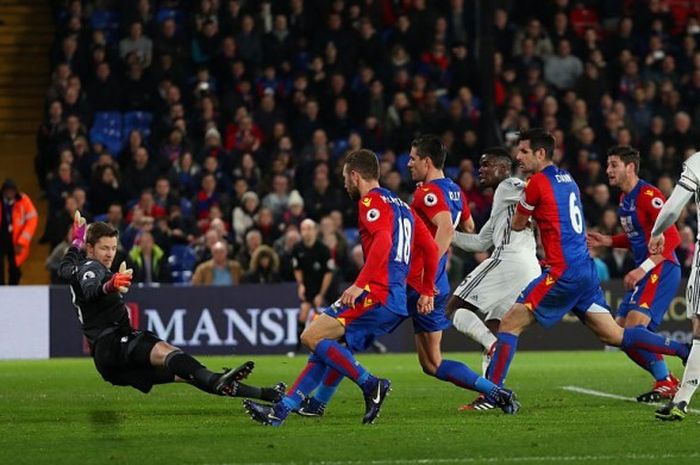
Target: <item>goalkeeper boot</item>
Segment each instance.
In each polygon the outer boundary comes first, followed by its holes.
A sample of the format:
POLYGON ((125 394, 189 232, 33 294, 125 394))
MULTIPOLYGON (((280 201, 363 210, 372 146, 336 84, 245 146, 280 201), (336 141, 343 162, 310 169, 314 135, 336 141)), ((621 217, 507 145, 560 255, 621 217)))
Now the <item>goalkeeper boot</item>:
POLYGON ((289 411, 281 402, 269 405, 247 399, 243 401, 244 407, 249 416, 255 421, 264 425, 277 427, 281 426, 288 415, 289 411))
POLYGON ((242 365, 235 369, 225 368, 223 373, 220 376, 214 387, 214 390, 221 395, 233 395, 232 392, 238 382, 248 377, 254 368, 254 362, 248 361, 242 365))
POLYGON ((680 421, 684 419, 687 413, 687 403, 683 401, 676 403, 672 401, 659 408, 655 413, 656 418, 666 421, 680 421))
POLYGON ((675 395, 680 385, 680 381, 671 374, 668 377, 662 380, 656 381, 651 391, 639 395, 636 400, 639 402, 650 403, 658 402, 664 399, 672 399, 675 395))

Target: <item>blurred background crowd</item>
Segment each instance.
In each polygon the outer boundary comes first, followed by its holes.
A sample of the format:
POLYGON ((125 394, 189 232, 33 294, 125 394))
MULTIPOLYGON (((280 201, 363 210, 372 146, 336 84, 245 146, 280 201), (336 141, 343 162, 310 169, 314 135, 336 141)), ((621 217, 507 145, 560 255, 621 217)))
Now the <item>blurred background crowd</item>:
MULTIPOLYGON (((211 284, 294 281, 292 253, 301 241, 299 225, 306 217, 318 223, 317 240, 327 247, 334 262, 334 284, 353 279, 363 261, 356 230, 356 208, 343 190, 340 171, 345 153, 364 146, 380 156, 383 184, 409 201, 415 188, 406 166, 411 140, 420 133, 439 133, 449 149, 446 174, 456 180, 466 194, 478 228, 488 217, 493 192, 479 188, 478 159, 486 145, 512 145, 519 129, 542 126, 557 136, 556 160, 572 173, 582 190, 588 226, 610 234, 618 231, 617 193, 606 184, 606 149, 615 144, 631 144, 642 151, 642 175, 669 196, 684 159, 700 148, 700 134, 695 130, 700 114, 700 2, 673 0, 527 0, 491 2, 489 21, 482 21, 483 2, 475 0, 279 0, 77 0, 53 2, 57 33, 50 54, 53 75, 46 96, 45 119, 38 131, 35 170, 49 205, 49 216, 42 240, 53 248, 46 266, 54 270, 67 246, 66 237, 76 208, 89 219, 107 221, 121 230, 121 255, 133 263, 137 282, 211 284)), ((603 278, 619 278, 635 266, 628 252, 594 252, 603 278)), ((691 204, 679 223, 683 240, 679 253, 685 273, 689 270, 694 252, 695 208, 691 204)), ((453 253, 450 262, 451 279, 456 282, 488 255, 453 253)))

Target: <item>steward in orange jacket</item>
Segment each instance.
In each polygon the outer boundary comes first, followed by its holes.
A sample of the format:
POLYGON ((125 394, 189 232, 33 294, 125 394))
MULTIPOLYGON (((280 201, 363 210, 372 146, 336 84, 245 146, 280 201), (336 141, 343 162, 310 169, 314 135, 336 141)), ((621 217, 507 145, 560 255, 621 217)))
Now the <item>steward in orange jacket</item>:
POLYGON ((0 207, 0 284, 5 284, 5 256, 9 264, 9 285, 18 284, 21 276, 20 267, 29 255, 30 244, 37 227, 38 221, 37 212, 30 198, 25 194, 20 192, 13 180, 7 179, 2 185, 2 200, 0 207))

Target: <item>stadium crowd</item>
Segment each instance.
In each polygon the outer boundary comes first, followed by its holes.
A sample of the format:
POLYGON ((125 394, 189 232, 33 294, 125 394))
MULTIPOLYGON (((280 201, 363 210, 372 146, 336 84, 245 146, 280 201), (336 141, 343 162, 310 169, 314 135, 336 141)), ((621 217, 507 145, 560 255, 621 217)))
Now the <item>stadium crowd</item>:
MULTIPOLYGON (((479 20, 473 0, 300 0, 278 1, 232 0, 71 0, 54 2, 57 33, 50 54, 52 74, 46 97, 46 113, 37 135, 36 173, 47 198, 50 216, 42 240, 53 248, 46 265, 55 272, 65 249, 75 209, 90 220, 103 219, 120 229, 122 253, 133 264, 136 282, 191 282, 195 285, 293 281, 292 250, 300 242, 299 224, 308 217, 319 223, 319 235, 336 263, 336 281, 351 280, 364 259, 357 243, 356 208, 343 190, 339 168, 346 152, 365 146, 381 155, 382 184, 409 200, 414 189, 406 165, 411 140, 420 133, 440 133, 450 152, 447 173, 458 182, 468 199, 478 227, 488 218, 492 192, 478 188, 478 160, 484 147, 483 132, 495 127, 504 146, 514 142, 518 130, 539 125, 557 135, 557 161, 573 174, 583 193, 587 226, 609 234, 618 231, 617 192, 608 187, 605 173, 607 148, 628 143, 642 150, 642 176, 669 195, 685 158, 700 148, 700 134, 694 130, 700 117, 700 0, 538 0, 498 1, 491 27, 494 41, 494 95, 485 96, 476 54, 479 20), (495 102, 495 121, 482 119, 486 100, 495 102)), ((618 278, 635 267, 629 252, 596 253, 601 275, 618 278)), ((684 273, 688 273, 694 253, 695 216, 690 205, 680 221, 682 244, 679 249, 684 273)), ((487 254, 452 255, 450 273, 456 283, 487 254)))

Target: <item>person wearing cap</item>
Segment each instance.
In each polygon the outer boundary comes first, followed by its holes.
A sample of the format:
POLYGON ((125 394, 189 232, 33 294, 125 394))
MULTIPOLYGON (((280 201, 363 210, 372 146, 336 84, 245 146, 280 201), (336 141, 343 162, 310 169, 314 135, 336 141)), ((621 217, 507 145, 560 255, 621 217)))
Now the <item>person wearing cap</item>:
POLYGON ((5 259, 7 259, 9 271, 7 285, 18 285, 21 277, 20 268, 29 255, 30 244, 37 227, 38 221, 37 212, 30 198, 25 194, 19 191, 15 182, 11 179, 6 179, 2 185, 2 201, 0 205, 0 285, 5 285, 5 259))

